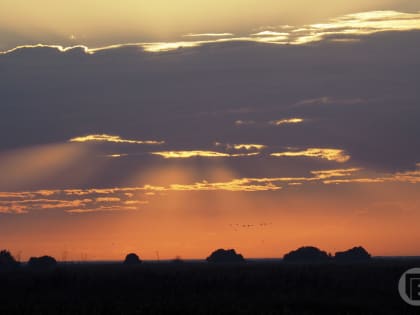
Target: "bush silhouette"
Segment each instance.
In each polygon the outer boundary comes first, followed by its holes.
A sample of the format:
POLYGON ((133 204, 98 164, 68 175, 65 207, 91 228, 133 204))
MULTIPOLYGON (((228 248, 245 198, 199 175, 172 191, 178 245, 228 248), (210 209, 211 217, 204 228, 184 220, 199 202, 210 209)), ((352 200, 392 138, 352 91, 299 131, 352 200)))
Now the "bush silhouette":
POLYGON ((0 253, 0 269, 4 269, 15 268, 19 266, 19 262, 17 262, 10 252, 6 250, 1 250, 0 253))
POLYGON ((331 260, 331 256, 329 255, 324 251, 312 246, 307 246, 305 247, 301 247, 298 249, 290 252, 284 255, 283 260, 289 262, 325 262, 331 260))
POLYGON ((130 253, 125 257, 124 264, 127 265, 134 265, 142 263, 142 262, 138 255, 134 253, 130 253))
POLYGON ((206 259, 208 262, 221 263, 233 263, 244 262, 245 260, 241 254, 237 254, 234 249, 229 249, 227 250, 223 249, 219 249, 215 251, 206 259))
POLYGON ((42 269, 56 267, 57 263, 56 259, 50 256, 42 256, 40 257, 31 257, 28 262, 28 266, 34 268, 44 268, 42 269))
POLYGON ((350 261, 348 262, 363 261, 370 260, 371 256, 363 247, 359 246, 360 247, 355 247, 343 252, 337 252, 335 255, 335 260, 340 261, 345 261, 343 262, 350 261))

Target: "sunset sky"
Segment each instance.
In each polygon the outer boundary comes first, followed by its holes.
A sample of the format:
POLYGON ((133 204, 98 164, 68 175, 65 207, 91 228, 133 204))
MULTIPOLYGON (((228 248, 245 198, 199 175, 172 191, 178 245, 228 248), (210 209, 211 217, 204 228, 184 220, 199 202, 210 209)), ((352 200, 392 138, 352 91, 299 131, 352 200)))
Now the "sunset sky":
POLYGON ((0 4, 0 249, 7 248, 20 259, 47 254, 62 260, 88 260, 121 259, 129 252, 136 252, 143 259, 206 258, 216 248, 234 248, 246 257, 282 257, 285 253, 302 245, 313 245, 332 253, 362 244, 374 255, 420 255, 420 2, 411 0, 335 1, 230 0, 226 1, 170 0, 72 1, 67 4, 50 0, 2 0, 0 4))

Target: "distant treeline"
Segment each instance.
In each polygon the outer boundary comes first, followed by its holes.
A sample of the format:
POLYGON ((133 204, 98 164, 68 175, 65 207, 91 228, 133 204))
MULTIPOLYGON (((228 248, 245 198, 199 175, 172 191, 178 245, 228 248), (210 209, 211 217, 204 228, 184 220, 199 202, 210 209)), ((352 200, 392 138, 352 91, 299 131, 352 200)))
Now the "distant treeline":
MULTIPOLYGON (((290 252, 283 256, 283 260, 286 262, 297 262, 314 263, 334 261, 341 262, 349 262, 366 261, 371 259, 371 255, 361 246, 355 247, 342 252, 336 252, 334 256, 314 246, 304 246, 290 252)), ((206 261, 210 263, 239 263, 246 262, 245 258, 240 254, 236 253, 235 249, 217 249, 206 258, 206 261)), ((28 260, 27 265, 33 268, 50 268, 57 265, 56 259, 50 256, 42 256, 40 257, 32 257, 28 260)), ((16 268, 20 266, 20 262, 17 261, 10 252, 6 250, 2 250, 0 253, 0 269, 12 268, 16 268)), ((125 258, 123 262, 126 265, 137 265, 142 263, 142 261, 138 255, 134 253, 130 253, 125 258)), ((178 257, 171 262, 178 263, 184 262, 178 257)))

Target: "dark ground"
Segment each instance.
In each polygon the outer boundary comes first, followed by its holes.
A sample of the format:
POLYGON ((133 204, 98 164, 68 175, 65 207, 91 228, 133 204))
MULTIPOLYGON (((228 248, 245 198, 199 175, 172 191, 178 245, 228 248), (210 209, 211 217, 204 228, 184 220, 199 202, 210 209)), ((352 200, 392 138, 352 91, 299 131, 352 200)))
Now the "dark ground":
POLYGON ((24 266, 14 271, 0 271, 0 315, 25 314, 41 314, 45 315, 76 314, 166 314, 170 313, 185 314, 317 314, 351 315, 358 314, 402 315, 407 314, 420 314, 420 307, 411 307, 401 300, 397 288, 399 278, 407 269, 420 266, 420 260, 375 260, 367 263, 353 264, 326 263, 322 264, 290 264, 282 262, 250 262, 243 264, 230 264, 223 265, 204 263, 146 263, 136 266, 124 266, 120 264, 75 264, 61 265, 49 270, 35 270, 24 266))

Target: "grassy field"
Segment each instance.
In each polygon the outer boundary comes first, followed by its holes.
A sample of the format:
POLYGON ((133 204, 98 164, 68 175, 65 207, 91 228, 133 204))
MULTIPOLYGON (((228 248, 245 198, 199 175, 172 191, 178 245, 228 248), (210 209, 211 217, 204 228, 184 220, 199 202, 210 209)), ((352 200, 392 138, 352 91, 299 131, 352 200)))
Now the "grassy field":
POLYGON ((403 272, 410 268, 420 266, 420 260, 373 260, 369 263, 357 264, 290 264, 279 262, 253 262, 242 264, 176 263, 146 263, 136 266, 126 266, 119 264, 73 264, 61 265, 49 270, 36 270, 26 267, 13 271, 0 271, 0 315, 22 314, 41 314, 45 315, 76 314, 169 314, 173 313, 188 314, 330 314, 338 315, 367 314, 389 315, 420 314, 420 309, 404 304, 397 291, 398 279, 403 272))

